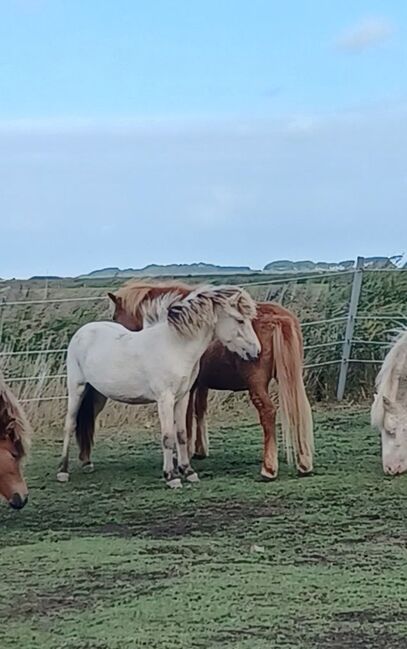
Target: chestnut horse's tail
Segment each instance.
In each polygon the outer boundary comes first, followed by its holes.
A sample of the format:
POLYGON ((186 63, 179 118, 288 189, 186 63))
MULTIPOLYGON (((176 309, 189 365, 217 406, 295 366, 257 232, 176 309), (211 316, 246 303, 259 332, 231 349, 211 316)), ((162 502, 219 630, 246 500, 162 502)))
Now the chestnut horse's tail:
POLYGON ((295 316, 285 317, 276 318, 273 334, 273 342, 276 376, 279 386, 279 394, 280 414, 282 430, 288 461, 292 462, 293 451, 299 473, 305 474, 312 471, 313 455, 313 421, 310 405, 306 393, 303 380, 303 341, 299 324, 295 316))
POLYGON ((76 438, 80 453, 79 456, 82 460, 89 457, 93 446, 95 427, 95 398, 97 393, 92 386, 88 384, 77 415, 76 426, 76 438))

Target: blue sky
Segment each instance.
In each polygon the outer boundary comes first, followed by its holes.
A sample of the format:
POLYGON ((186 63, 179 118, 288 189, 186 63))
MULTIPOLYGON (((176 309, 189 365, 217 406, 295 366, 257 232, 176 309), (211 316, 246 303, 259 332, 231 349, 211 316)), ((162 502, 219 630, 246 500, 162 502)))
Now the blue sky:
POLYGON ((138 267, 150 263, 206 261, 259 267, 276 258, 337 260, 358 255, 403 253, 407 238, 407 3, 401 0, 371 1, 301 0, 282 3, 269 0, 196 0, 156 0, 152 3, 123 0, 0 0, 0 213, 2 237, 8 239, 0 260, 0 277, 39 274, 77 274, 102 266, 138 267))

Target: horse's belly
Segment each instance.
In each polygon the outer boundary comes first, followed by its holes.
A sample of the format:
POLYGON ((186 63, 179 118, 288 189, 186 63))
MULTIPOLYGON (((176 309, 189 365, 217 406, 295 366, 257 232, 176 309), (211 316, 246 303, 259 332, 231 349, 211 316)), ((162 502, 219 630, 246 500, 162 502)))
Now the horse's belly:
POLYGON ((156 400, 152 399, 147 399, 144 397, 118 396, 120 397, 109 397, 113 400, 117 402, 126 404, 135 405, 144 405, 152 403, 156 400))
POLYGON ((93 379, 88 382, 99 392, 108 399, 122 403, 140 405, 151 403, 156 401, 155 395, 148 389, 148 386, 144 386, 144 390, 140 390, 140 386, 129 383, 123 384, 120 381, 116 382, 105 382, 99 381, 96 377, 92 377, 93 379))
POLYGON ((201 384, 210 389, 217 390, 244 391, 248 389, 247 383, 244 377, 231 371, 227 371, 225 372, 214 372, 206 373, 198 378, 198 384, 201 384))

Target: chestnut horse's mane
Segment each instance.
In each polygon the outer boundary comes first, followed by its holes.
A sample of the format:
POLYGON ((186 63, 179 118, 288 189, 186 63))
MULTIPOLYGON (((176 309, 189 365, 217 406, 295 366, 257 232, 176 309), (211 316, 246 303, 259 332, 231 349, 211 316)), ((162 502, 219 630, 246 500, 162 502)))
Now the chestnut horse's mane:
POLYGON ((172 281, 161 282, 157 285, 153 281, 143 280, 129 280, 115 293, 115 297, 120 300, 125 310, 130 314, 134 316, 138 315, 141 305, 148 300, 151 301, 162 297, 164 293, 172 293, 177 296, 184 297, 197 287, 172 281))
POLYGON ((29 450, 32 432, 24 411, 17 399, 6 384, 2 373, 0 370, 0 439, 13 435, 12 440, 20 443, 16 446, 19 450, 21 457, 25 456, 29 450))

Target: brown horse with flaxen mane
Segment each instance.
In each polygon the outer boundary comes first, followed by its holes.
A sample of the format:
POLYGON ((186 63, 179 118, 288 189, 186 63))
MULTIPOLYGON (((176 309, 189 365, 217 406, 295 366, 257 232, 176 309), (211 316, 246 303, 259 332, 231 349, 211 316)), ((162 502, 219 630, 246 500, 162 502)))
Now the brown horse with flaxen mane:
POLYGON ((28 491, 22 472, 22 462, 28 451, 31 435, 31 429, 21 406, 11 391, 7 386, 0 371, 0 495, 13 509, 21 509, 27 503, 28 491))
MULTIPOLYGON (((295 315, 287 309, 275 303, 259 302, 253 326, 261 344, 262 350, 258 360, 246 362, 217 342, 211 344, 201 359, 199 375, 191 392, 187 417, 187 430, 191 453, 200 458, 208 456, 208 437, 206 423, 207 398, 209 389, 239 391, 248 391, 252 402, 257 409, 264 434, 263 464, 260 474, 267 480, 276 479, 278 472, 278 452, 276 436, 276 408, 269 395, 269 384, 273 378, 278 382, 281 425, 288 461, 294 460, 300 476, 310 475, 313 468, 313 424, 311 410, 303 382, 303 344, 300 324, 295 315), (196 418, 196 436, 193 425, 194 414, 196 418)), ((108 294, 115 306, 113 319, 131 330, 143 329, 142 306, 144 301, 159 299, 164 293, 177 291, 183 298, 197 287, 175 282, 132 281, 128 282, 115 293, 108 294)))

